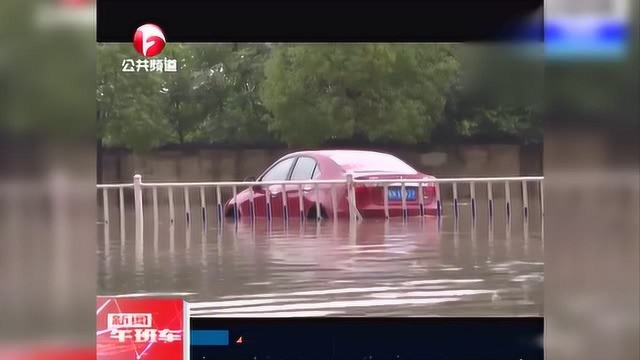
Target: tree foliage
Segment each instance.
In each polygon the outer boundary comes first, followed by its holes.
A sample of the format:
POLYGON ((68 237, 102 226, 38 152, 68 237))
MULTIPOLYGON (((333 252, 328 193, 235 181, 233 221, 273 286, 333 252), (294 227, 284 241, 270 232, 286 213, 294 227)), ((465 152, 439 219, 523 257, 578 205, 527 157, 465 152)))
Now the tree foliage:
POLYGON ((542 140, 543 63, 534 58, 521 56, 523 50, 531 52, 530 48, 510 47, 491 45, 467 45, 456 49, 456 58, 460 59, 462 71, 451 87, 447 96, 447 103, 439 133, 451 138, 464 139, 514 139, 523 142, 536 142, 542 140))
POLYGON ((541 125, 535 96, 523 96, 517 101, 507 101, 486 88, 507 89, 506 94, 513 95, 514 82, 505 82, 486 68, 486 63, 498 63, 503 70, 505 57, 486 50, 466 49, 444 44, 316 44, 312 45, 260 44, 169 44, 161 56, 178 60, 179 69, 176 73, 143 72, 131 73, 122 71, 123 59, 140 59, 130 45, 100 44, 98 48, 98 82, 97 91, 99 139, 107 146, 120 146, 142 151, 169 144, 203 144, 252 145, 282 144, 309 147, 322 145, 335 140, 365 139, 371 143, 412 144, 443 140, 432 135, 445 134, 451 138, 464 138, 482 134, 509 134, 522 139, 539 136, 541 125))
POLYGON ((317 146, 330 139, 342 139, 360 135, 372 141, 388 141, 402 143, 415 143, 429 138, 430 132, 437 124, 445 103, 444 93, 457 71, 457 62, 446 45, 360 44, 325 44, 278 47, 266 67, 267 78, 262 92, 265 103, 274 114, 270 129, 278 134, 288 144, 317 146))
POLYGON ((169 121, 164 112, 163 91, 163 78, 155 73, 128 73, 122 72, 122 61, 127 58, 133 58, 135 53, 131 47, 126 45, 98 45, 97 68, 98 72, 97 85, 97 102, 98 134, 107 145, 131 147, 136 150, 147 149, 161 145, 172 140, 169 121))

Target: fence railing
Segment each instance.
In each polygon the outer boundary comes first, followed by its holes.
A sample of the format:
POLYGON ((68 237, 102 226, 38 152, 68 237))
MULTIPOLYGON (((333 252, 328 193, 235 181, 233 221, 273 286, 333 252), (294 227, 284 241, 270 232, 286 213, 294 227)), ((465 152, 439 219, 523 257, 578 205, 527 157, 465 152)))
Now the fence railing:
MULTIPOLYGON (((159 214, 158 193, 159 189, 166 189, 168 198, 169 214, 169 221, 171 225, 175 224, 175 210, 174 191, 181 188, 183 192, 185 219, 188 225, 192 222, 190 189, 199 188, 201 215, 204 224, 208 220, 207 209, 206 189, 215 189, 216 214, 218 222, 223 223, 225 215, 222 191, 231 189, 231 199, 237 199, 239 188, 247 188, 249 195, 249 217, 252 221, 256 218, 255 195, 254 186, 261 186, 269 196, 265 196, 266 206, 265 213, 268 220, 273 218, 271 186, 281 189, 282 203, 282 217, 286 222, 291 216, 289 210, 290 204, 286 188, 294 185, 297 189, 297 198, 301 222, 306 219, 303 203, 305 192, 314 191, 317 195, 320 188, 330 188, 331 209, 337 209, 340 200, 347 200, 349 220, 355 221, 363 219, 358 207, 355 188, 359 185, 383 188, 383 211, 386 218, 390 218, 390 208, 388 197, 390 186, 400 187, 402 216, 408 218, 409 212, 406 196, 406 187, 417 187, 419 216, 426 216, 423 192, 425 187, 435 187, 436 216, 440 217, 444 216, 444 206, 442 184, 450 184, 452 188, 452 216, 457 219, 460 215, 459 186, 468 185, 471 212, 471 216, 475 219, 477 215, 477 185, 486 187, 488 214, 492 219, 495 215, 494 189, 499 186, 504 187, 505 216, 510 219, 513 212, 513 205, 511 191, 511 184, 520 183, 523 216, 526 221, 530 215, 528 183, 537 184, 540 215, 544 217, 543 185, 544 176, 520 177, 451 178, 445 179, 388 179, 364 180, 354 179, 350 173, 344 180, 319 180, 272 182, 245 181, 241 182, 142 182, 142 175, 135 175, 131 184, 98 184, 97 189, 102 192, 103 222, 107 228, 110 222, 109 191, 117 191, 118 195, 120 234, 124 237, 126 219, 124 189, 133 189, 135 217, 135 239, 141 239, 143 235, 143 189, 151 189, 151 195, 154 226, 159 223, 159 214)), ((315 214, 318 221, 322 218, 319 196, 315 196, 315 214)), ((232 215, 235 220, 239 219, 239 206, 234 206, 232 215)), ((335 221, 338 216, 338 211, 331 211, 335 221)))

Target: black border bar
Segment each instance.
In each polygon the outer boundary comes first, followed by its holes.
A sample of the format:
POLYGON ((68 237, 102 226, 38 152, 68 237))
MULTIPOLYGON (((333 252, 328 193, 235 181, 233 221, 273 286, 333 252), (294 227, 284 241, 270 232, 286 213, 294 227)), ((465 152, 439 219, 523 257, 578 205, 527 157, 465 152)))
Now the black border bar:
POLYGON ((273 360, 282 359, 331 360, 343 359, 408 360, 442 359, 459 360, 541 360, 545 357, 542 342, 545 320, 541 317, 528 317, 446 318, 438 317, 416 318, 347 318, 265 318, 255 319, 191 318, 191 331, 204 330, 228 331, 228 345, 190 346, 192 359, 208 358, 273 360), (241 336, 242 343, 237 342, 241 336))
POLYGON ((136 28, 144 23, 155 23, 163 29, 168 42, 457 42, 480 41, 507 41, 524 33, 538 41, 543 39, 543 0, 434 0, 420 1, 394 0, 365 1, 355 0, 333 1, 312 1, 306 0, 290 1, 230 0, 226 1, 162 0, 97 0, 97 42, 131 42, 136 28))

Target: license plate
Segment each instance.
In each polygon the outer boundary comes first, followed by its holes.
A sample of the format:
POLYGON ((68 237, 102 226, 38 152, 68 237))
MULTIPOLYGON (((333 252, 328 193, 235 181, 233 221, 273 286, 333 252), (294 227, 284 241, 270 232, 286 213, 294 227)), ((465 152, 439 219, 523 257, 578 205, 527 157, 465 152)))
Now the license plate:
MULTIPOLYGON (((390 187, 388 190, 388 199, 391 201, 401 201, 402 199, 402 188, 400 187, 390 187)), ((411 201, 416 200, 418 191, 417 188, 405 188, 405 199, 409 201, 411 201)))

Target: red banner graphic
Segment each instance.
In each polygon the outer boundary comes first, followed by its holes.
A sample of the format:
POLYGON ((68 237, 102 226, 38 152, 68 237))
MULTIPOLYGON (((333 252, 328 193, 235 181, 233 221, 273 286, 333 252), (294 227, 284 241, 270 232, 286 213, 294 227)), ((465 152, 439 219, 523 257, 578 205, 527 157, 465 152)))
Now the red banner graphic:
POLYGON ((185 359, 185 350, 188 341, 184 339, 186 332, 186 303, 181 299, 154 299, 97 297, 97 313, 96 324, 97 328, 96 345, 97 360, 148 360, 165 359, 180 360, 185 359))

